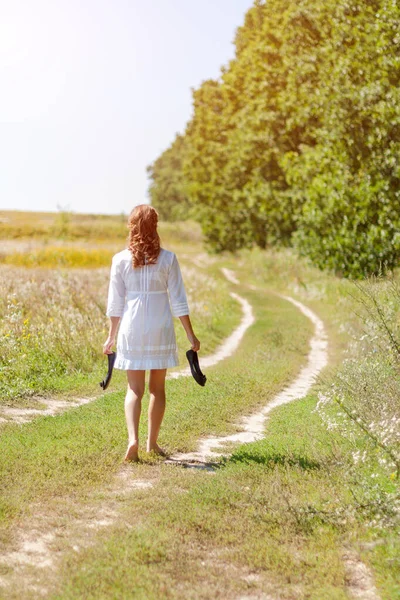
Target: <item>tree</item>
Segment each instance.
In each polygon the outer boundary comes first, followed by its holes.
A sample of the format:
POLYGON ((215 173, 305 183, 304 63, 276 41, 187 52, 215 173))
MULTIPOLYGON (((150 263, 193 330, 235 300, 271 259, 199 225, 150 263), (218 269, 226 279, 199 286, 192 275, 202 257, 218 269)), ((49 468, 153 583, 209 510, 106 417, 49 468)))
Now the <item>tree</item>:
POLYGON ((193 94, 194 113, 184 133, 175 172, 169 159, 175 143, 162 155, 169 168, 152 172, 154 187, 164 194, 166 205, 172 206, 178 196, 170 190, 185 190, 181 200, 194 208, 210 247, 217 251, 232 250, 248 246, 291 245, 321 268, 328 268, 346 276, 359 277, 375 272, 384 264, 389 267, 397 265, 400 254, 400 170, 398 158, 400 149, 400 38, 398 31, 400 6, 391 0, 338 0, 334 4, 318 0, 269 0, 255 2, 235 36, 236 55, 227 66, 222 68, 220 80, 207 80, 193 94))

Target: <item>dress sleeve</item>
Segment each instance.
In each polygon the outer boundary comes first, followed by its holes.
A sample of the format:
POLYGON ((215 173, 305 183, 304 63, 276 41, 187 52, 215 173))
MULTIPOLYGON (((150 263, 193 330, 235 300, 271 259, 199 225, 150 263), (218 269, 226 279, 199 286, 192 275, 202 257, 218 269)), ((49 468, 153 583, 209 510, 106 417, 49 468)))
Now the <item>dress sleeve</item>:
POLYGON ((177 317, 184 316, 189 314, 189 311, 185 289, 179 264, 175 254, 168 274, 168 288, 171 306, 172 316, 177 317))
POLYGON ((108 294, 108 298, 106 315, 110 317, 112 316, 121 317, 124 311, 126 289, 125 291, 125 284, 119 269, 119 264, 115 258, 113 257, 110 275, 110 278, 108 294))

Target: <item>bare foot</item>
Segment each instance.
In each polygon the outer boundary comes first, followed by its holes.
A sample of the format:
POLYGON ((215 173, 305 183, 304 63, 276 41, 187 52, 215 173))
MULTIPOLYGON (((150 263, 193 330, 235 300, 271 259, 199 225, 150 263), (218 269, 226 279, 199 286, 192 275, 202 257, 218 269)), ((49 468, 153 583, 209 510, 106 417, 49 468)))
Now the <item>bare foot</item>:
POLYGON ((147 448, 147 452, 153 452, 161 456, 166 457, 167 455, 167 453, 156 443, 151 446, 148 443, 147 448))
POLYGON ((130 443, 129 442, 128 446, 124 460, 127 461, 133 461, 137 462, 138 460, 138 441, 130 443))

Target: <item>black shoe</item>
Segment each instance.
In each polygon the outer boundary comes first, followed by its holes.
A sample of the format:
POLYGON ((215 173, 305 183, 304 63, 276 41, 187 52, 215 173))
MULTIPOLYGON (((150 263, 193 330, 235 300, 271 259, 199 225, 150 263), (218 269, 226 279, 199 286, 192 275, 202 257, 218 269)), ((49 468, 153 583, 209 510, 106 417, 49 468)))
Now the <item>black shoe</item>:
POLYGON ((186 352, 187 359, 188 359, 192 375, 195 380, 199 385, 204 386, 206 382, 207 378, 202 372, 200 368, 199 363, 197 352, 191 349, 186 352))
POLYGON ((116 353, 112 351, 112 353, 107 355, 108 357, 108 372, 106 377, 99 385, 104 389, 102 390, 106 390, 111 380, 112 374, 113 369, 116 357, 116 353))

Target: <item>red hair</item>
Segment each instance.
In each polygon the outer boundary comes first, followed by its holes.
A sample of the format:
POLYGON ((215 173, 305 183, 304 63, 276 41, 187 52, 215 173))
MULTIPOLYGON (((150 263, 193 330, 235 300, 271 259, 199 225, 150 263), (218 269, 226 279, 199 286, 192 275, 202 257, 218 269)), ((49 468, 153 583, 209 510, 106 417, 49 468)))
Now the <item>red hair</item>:
POLYGON ((128 247, 132 254, 132 262, 133 268, 144 266, 146 264, 155 264, 157 260, 160 250, 160 239, 157 231, 158 217, 158 212, 151 206, 146 204, 142 204, 135 207, 131 212, 128 219, 128 228, 130 231, 128 237, 128 247))

